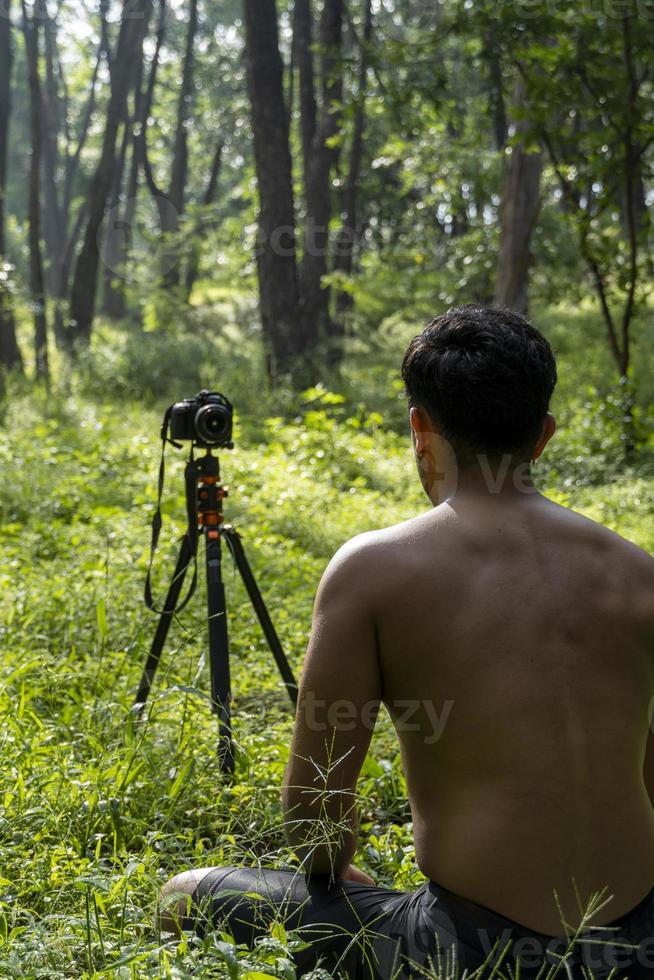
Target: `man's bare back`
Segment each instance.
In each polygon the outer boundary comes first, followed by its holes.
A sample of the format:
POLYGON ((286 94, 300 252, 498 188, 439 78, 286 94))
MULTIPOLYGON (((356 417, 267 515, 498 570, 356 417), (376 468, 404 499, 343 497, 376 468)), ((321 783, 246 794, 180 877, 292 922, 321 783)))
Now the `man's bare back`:
POLYGON ((534 493, 463 494, 404 524, 359 539, 371 574, 367 591, 374 605, 384 697, 398 729, 413 817, 417 862, 425 875, 461 895, 548 935, 562 934, 561 920, 552 895, 555 889, 567 922, 576 927, 580 919, 573 878, 584 910, 592 893, 607 887, 614 900, 592 922, 608 922, 635 906, 654 885, 654 813, 643 779, 643 763, 654 684, 654 561, 641 550, 593 522, 534 493), (406 705, 427 702, 436 710, 408 716, 406 705), (435 740, 434 716, 441 718, 442 732, 435 740))

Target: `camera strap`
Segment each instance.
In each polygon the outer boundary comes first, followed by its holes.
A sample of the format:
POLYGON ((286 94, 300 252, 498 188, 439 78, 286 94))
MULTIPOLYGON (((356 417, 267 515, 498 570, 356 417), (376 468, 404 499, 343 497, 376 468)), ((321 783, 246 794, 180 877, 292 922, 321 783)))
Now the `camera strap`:
MULTIPOLYGON (((186 598, 172 610, 160 609, 154 602, 151 585, 151 573, 162 527, 161 504, 165 479, 165 459, 166 443, 170 442, 176 449, 181 449, 182 445, 170 439, 168 432, 172 406, 166 410, 161 429, 162 449, 158 478, 158 490, 156 510, 152 522, 150 553, 144 591, 144 600, 147 608, 158 614, 165 612, 171 614, 175 611, 181 611, 187 604, 195 591, 197 583, 197 558, 198 536, 195 503, 195 482, 189 475, 190 466, 187 466, 187 471, 185 487, 188 525, 184 536, 188 538, 192 552, 194 566, 193 577, 186 598)), ((190 463, 193 459, 193 448, 191 447, 190 463)), ((185 573, 188 565, 183 569, 185 573)))

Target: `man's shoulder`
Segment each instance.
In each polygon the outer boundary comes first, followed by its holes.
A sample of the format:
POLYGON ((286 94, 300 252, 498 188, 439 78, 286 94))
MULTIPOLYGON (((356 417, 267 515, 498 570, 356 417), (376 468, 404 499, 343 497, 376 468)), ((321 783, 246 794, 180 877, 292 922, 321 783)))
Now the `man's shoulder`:
POLYGON ((654 578, 654 558, 649 552, 639 545, 625 537, 615 530, 576 510, 556 504, 555 506, 562 519, 569 523, 570 528, 574 527, 589 543, 596 545, 598 549, 610 554, 618 561, 623 561, 627 565, 633 566, 634 570, 640 570, 644 576, 650 575, 654 578))
POLYGON ((354 587, 359 595, 377 596, 385 591, 385 586, 390 582, 397 586, 398 581, 417 560, 420 550, 418 545, 423 539, 426 530, 434 520, 428 515, 422 515, 388 526, 360 533, 347 541, 337 550, 328 565, 325 576, 328 581, 337 581, 343 588, 354 587))
POLYGON ((338 605, 341 611, 349 615, 349 611, 355 609, 361 612, 370 608, 381 575, 386 564, 387 544, 382 531, 366 531, 358 534, 340 546, 328 563, 321 579, 316 598, 316 604, 320 607, 338 605))
POLYGON ((644 548, 610 528, 577 511, 561 507, 563 513, 561 519, 566 522, 571 531, 575 529, 581 542, 587 546, 583 552, 589 557, 585 573, 590 580, 601 578, 602 582, 623 599, 629 609, 650 621, 654 630, 654 557, 644 548))
POLYGON ((343 564, 356 565, 360 567, 366 563, 379 561, 386 554, 393 552, 397 556, 398 550, 402 545, 410 542, 429 525, 434 523, 433 515, 435 511, 431 511, 397 523, 384 527, 359 533, 347 541, 337 550, 332 561, 339 565, 343 564))
POLYGON ((326 573, 342 577, 348 575, 358 575, 366 571, 368 567, 381 559, 389 547, 391 540, 388 534, 389 528, 382 528, 359 533, 342 544, 334 554, 329 563, 326 573))

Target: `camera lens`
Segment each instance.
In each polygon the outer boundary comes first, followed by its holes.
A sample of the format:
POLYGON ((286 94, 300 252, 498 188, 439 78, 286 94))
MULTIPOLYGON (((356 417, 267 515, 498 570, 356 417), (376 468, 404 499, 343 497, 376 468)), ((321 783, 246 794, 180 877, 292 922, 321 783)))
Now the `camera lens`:
POLYGON ((200 408, 196 414, 195 421, 196 432, 199 439, 209 444, 218 444, 229 439, 231 424, 231 414, 228 409, 221 405, 209 404, 200 408))

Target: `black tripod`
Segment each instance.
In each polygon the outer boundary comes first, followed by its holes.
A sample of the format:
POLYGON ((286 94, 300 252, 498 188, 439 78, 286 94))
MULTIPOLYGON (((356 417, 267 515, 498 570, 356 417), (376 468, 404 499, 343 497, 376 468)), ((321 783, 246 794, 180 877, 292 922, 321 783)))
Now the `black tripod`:
MULTIPOLYGON (((240 536, 233 526, 224 524, 222 502, 229 492, 221 483, 218 459, 207 449, 206 455, 198 459, 190 458, 185 469, 186 504, 189 522, 183 538, 173 578, 169 588, 135 700, 136 712, 141 713, 148 698, 173 616, 176 610, 187 570, 192 562, 196 564, 199 536, 205 537, 212 711, 219 716, 219 758, 221 771, 233 772, 234 758, 231 722, 231 687, 225 591, 221 573, 221 537, 225 540, 235 562, 293 705, 297 704, 297 685, 244 551, 240 536)), ((195 588, 197 568, 189 592, 181 608, 188 602, 195 588)), ((150 608, 154 608, 147 578, 146 601, 150 608)))

